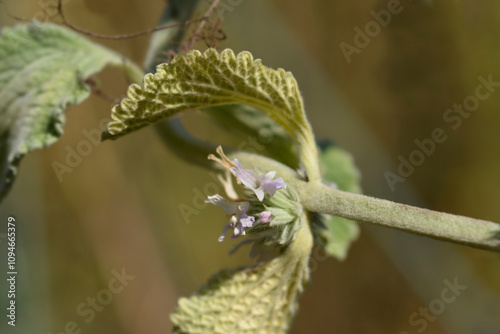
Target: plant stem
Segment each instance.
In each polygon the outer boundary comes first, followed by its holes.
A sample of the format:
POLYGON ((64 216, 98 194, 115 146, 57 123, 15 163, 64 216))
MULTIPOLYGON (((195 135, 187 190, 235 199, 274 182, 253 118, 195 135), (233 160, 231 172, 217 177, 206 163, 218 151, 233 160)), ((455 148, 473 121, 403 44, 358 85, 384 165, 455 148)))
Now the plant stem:
POLYGON ((141 84, 144 76, 145 74, 143 70, 138 66, 134 63, 129 61, 123 62, 119 64, 116 64, 117 67, 121 68, 130 80, 134 83, 141 84))
POLYGON ((358 221, 392 228, 432 238, 466 245, 491 251, 500 252, 500 224, 492 222, 439 212, 429 210, 357 194, 340 191, 320 183, 311 183, 301 182, 297 184, 302 203, 305 208, 311 211, 339 216, 358 221))

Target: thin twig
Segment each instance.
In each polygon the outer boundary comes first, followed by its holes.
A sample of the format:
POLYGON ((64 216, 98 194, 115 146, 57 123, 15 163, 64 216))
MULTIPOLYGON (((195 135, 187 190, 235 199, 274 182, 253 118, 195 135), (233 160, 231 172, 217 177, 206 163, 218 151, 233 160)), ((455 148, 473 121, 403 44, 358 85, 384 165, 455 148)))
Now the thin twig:
POLYGON ((19 17, 12 14, 11 14, 6 5, 3 1, 0 1, 0 5, 2 6, 8 17, 9 17, 17 21, 25 22, 29 22, 29 20, 28 19, 19 17))
POLYGON ((200 23, 194 32, 188 43, 187 43, 185 48, 188 50, 192 49, 193 45, 199 36, 206 22, 210 17, 219 4, 221 0, 215 0, 211 5, 205 14, 201 19, 200 23))
MULTIPOLYGON (((192 23, 203 20, 206 20, 206 16, 199 19, 194 19, 179 23, 167 25, 160 26, 136 33, 120 35, 107 35, 94 33, 88 30, 83 29, 76 26, 70 23, 65 16, 62 5, 62 0, 58 0, 58 5, 57 7, 59 15, 63 21, 63 24, 73 30, 83 34, 97 38, 106 39, 118 40, 123 39, 128 39, 142 36, 150 34, 161 30, 178 27, 182 27, 187 26, 192 23)), ((217 3, 220 0, 216 0, 217 3)))

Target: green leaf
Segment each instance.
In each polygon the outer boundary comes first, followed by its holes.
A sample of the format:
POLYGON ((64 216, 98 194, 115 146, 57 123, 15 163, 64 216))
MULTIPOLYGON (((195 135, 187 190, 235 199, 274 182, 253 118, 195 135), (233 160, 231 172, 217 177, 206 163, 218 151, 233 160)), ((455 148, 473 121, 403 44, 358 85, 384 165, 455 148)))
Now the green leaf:
POLYGON ((301 294, 309 277, 308 261, 312 242, 312 238, 308 223, 304 223, 297 238, 284 253, 268 262, 264 262, 252 267, 234 270, 225 270, 211 278, 206 286, 189 298, 181 298, 177 309, 172 313, 171 318, 174 325, 174 334, 225 334, 229 333, 248 334, 282 334, 287 333, 292 320, 298 309, 298 298, 301 294))
POLYGON ((311 180, 316 181, 320 179, 316 147, 311 129, 304 112, 302 99, 298 90, 297 84, 292 74, 281 69, 275 70, 265 67, 260 60, 254 60, 250 52, 243 52, 235 56, 232 50, 227 49, 220 53, 213 49, 209 49, 203 54, 195 50, 174 58, 171 63, 158 65, 156 74, 147 74, 144 78, 142 86, 134 84, 129 87, 128 96, 112 109, 112 121, 108 126, 108 131, 102 138, 115 138, 185 110, 231 104, 247 104, 264 112, 287 130, 299 145, 302 161, 311 180))
POLYGON ((357 222, 341 217, 326 215, 325 222, 327 226, 329 237, 328 241, 324 246, 326 251, 329 255, 338 259, 339 260, 345 260, 350 246, 359 236, 359 227, 357 222))
MULTIPOLYGON (((337 146, 331 145, 327 145, 322 151, 320 155, 320 162, 323 172, 323 179, 328 182, 333 182, 339 190, 357 193, 361 193, 360 180, 360 174, 354 164, 352 156, 344 150, 337 146)), ((324 246, 327 253, 332 256, 340 260, 345 260, 350 244, 357 239, 359 235, 359 227, 357 222, 336 216, 324 215, 324 222, 326 229, 319 229, 320 236, 324 241, 324 246)))
POLYGON ((52 144, 62 135, 65 118, 64 112, 70 104, 78 104, 90 95, 90 91, 84 80, 100 70, 107 64, 115 64, 136 75, 140 70, 123 61, 123 57, 118 54, 99 46, 63 27, 51 24, 34 24, 18 26, 2 29, 0 35, 0 113, 2 121, 0 125, 0 155, 2 162, 0 169, 1 181, 0 198, 6 195, 16 175, 20 159, 29 152, 52 144))
POLYGON ((260 154, 263 154, 283 163, 292 168, 297 169, 300 163, 297 147, 293 141, 289 133, 281 126, 265 114, 253 108, 246 105, 227 105, 207 108, 205 110, 222 128, 227 129, 240 136, 238 142, 247 144, 238 146, 238 149, 247 150, 247 147, 260 154), (252 144, 251 139, 259 144, 252 144))

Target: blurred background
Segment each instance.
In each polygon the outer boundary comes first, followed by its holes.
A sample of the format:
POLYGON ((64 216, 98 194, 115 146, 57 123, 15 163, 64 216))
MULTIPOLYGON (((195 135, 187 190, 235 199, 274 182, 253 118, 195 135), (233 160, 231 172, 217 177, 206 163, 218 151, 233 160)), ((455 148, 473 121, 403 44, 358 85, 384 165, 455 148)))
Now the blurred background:
MULTIPOLYGON (((500 222, 500 90, 494 91, 454 129, 443 117, 448 109, 474 95, 481 76, 500 82, 500 3, 496 1, 451 0, 403 1, 395 8, 394 1, 262 0, 222 0, 223 29, 228 38, 217 46, 250 51, 267 66, 293 71, 304 98, 307 112, 318 139, 332 138, 352 153, 363 176, 362 185, 366 194, 432 209, 500 222), (414 141, 429 138, 435 128, 442 128, 447 138, 413 173, 391 189, 384 175, 389 171, 396 174, 400 156, 407 159, 417 147, 414 141), (374 16, 389 7, 398 9, 377 31, 374 16), (367 27, 372 29, 364 40, 357 35, 367 27)), ((8 327, 4 315, 0 324, 0 333, 100 333, 171 333, 170 315, 179 297, 189 295, 220 269, 250 263, 246 248, 229 257, 233 242, 216 242, 226 218, 221 210, 209 206, 185 219, 178 208, 184 204, 193 208, 213 179, 202 169, 185 163, 164 147, 151 126, 118 140, 93 146, 93 151, 59 181, 52 164, 65 162, 68 152, 87 139, 85 133, 100 131, 100 123, 110 116, 111 103, 94 95, 78 106, 69 108, 64 136, 51 147, 31 153, 22 161, 19 175, 8 198, 0 206, 2 220, 13 214, 17 219, 18 265, 18 315, 16 328, 8 327), (106 293, 118 271, 131 276, 119 293, 106 293), (94 298, 106 303, 91 307, 94 298)), ((500 334, 500 256, 488 252, 436 241, 378 227, 364 225, 345 262, 325 258, 319 249, 313 254, 312 283, 303 295, 292 333, 450 333, 500 334), (441 302, 446 281, 466 286, 452 303, 441 302), (421 311, 429 306, 434 315, 425 317, 421 311)), ((124 34, 143 30, 155 26, 166 3, 162 0, 124 1, 64 0, 67 17, 75 25, 102 34, 124 34)), ((57 22, 54 0, 3 1, 11 14, 23 18, 57 22)), ((189 130, 214 142, 228 140, 228 134, 195 111, 182 117, 189 130)), ((147 36, 123 41, 95 40, 142 64, 149 40, 147 36)), ((126 91, 127 81, 118 70, 107 69, 97 76, 103 91, 118 98, 126 91)), ((0 226, 1 268, 6 268, 5 223, 0 226)), ((0 10, 1 26, 11 26, 17 22, 0 10)), ((6 309, 6 281, 2 277, 0 302, 6 309)), ((211 2, 203 2, 197 12, 200 17, 211 2)))

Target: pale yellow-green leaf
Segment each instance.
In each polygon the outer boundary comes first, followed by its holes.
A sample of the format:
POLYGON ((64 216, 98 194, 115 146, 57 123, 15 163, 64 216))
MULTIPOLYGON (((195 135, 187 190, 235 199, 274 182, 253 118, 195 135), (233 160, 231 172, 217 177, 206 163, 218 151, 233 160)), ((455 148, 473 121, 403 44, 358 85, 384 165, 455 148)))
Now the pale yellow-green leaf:
POLYGON ((309 277, 308 261, 312 242, 312 236, 307 222, 305 222, 297 238, 286 250, 283 254, 268 262, 261 263, 253 267, 236 270, 226 270, 213 277, 206 286, 189 298, 180 298, 178 307, 171 315, 175 334, 226 334, 230 333, 247 334, 283 334, 287 333, 291 325, 292 320, 298 309, 298 300, 309 277))
POLYGON ((6 194, 15 177, 20 159, 32 150, 50 145, 62 135, 65 118, 65 112, 69 105, 79 103, 89 96, 90 90, 84 80, 101 70, 107 63, 122 67, 129 73, 140 73, 140 69, 124 61, 123 57, 116 53, 100 46, 64 27, 51 24, 32 23, 28 25, 18 25, 12 28, 1 29, 0 40, 0 150, 0 183, 0 198, 6 194))
POLYGON ((319 171, 317 153, 313 135, 305 115, 302 99, 296 82, 292 74, 281 69, 275 70, 265 67, 260 60, 254 60, 250 52, 242 52, 235 56, 232 50, 227 49, 220 53, 213 49, 209 49, 203 54, 195 50, 174 58, 171 63, 159 65, 155 74, 147 74, 144 78, 142 85, 133 84, 129 87, 128 96, 113 108, 111 116, 113 120, 108 126, 108 132, 104 134, 104 138, 115 138, 185 110, 230 104, 247 104, 264 112, 284 127, 299 144, 302 161, 311 180, 319 180, 319 171))

